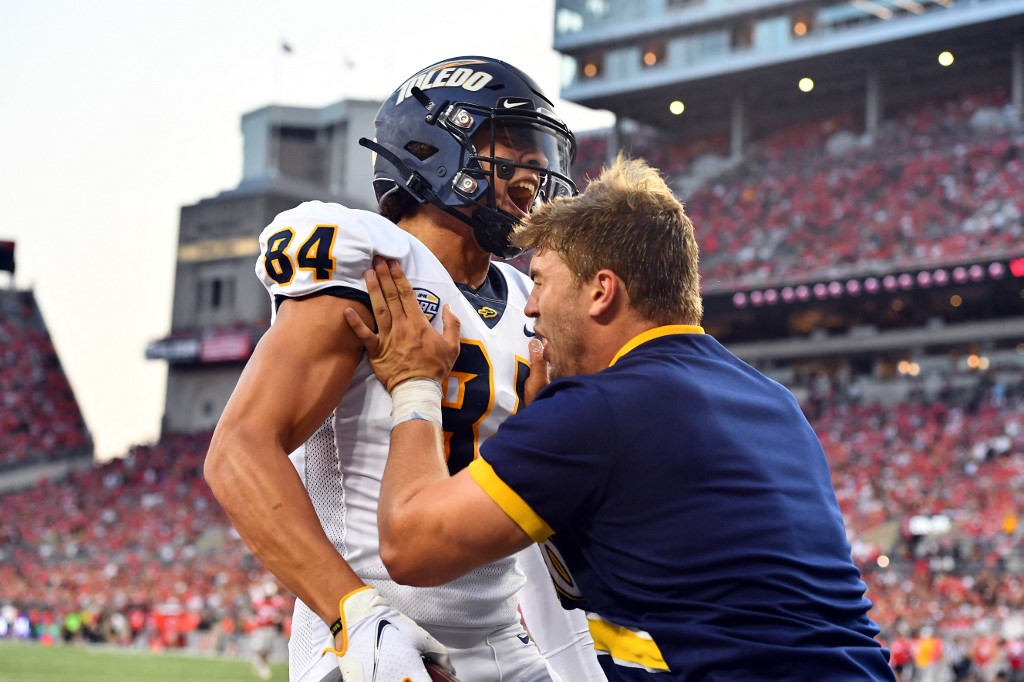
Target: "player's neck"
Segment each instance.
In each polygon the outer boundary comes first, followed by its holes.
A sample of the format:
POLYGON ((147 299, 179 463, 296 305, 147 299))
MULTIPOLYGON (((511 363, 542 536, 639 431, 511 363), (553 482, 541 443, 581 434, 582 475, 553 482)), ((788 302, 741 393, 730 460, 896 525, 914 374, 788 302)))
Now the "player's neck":
POLYGON ((418 239, 431 251, 444 267, 455 282, 467 284, 474 288, 481 287, 486 280, 491 256, 477 245, 471 226, 440 212, 440 216, 430 215, 430 211, 421 210, 417 215, 408 217, 399 222, 400 226, 418 239))

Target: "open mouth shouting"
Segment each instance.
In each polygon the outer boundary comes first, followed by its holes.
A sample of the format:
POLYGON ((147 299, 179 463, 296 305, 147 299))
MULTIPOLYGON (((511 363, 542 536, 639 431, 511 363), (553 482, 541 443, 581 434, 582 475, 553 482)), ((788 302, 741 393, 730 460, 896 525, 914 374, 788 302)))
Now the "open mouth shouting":
POLYGON ((506 193, 508 199, 505 210, 518 218, 523 218, 529 213, 538 195, 539 185, 536 178, 522 178, 509 183, 506 193))

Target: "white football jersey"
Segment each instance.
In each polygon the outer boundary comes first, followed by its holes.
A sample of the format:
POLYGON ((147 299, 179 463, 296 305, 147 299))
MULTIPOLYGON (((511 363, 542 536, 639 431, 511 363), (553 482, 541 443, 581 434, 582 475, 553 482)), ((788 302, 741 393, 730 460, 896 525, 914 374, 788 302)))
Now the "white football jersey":
MULTIPOLYGON (((479 447, 508 416, 518 410, 529 365, 527 345, 533 325, 523 313, 530 289, 529 278, 505 263, 492 263, 487 283, 478 293, 455 283, 436 257, 418 240, 378 214, 314 200, 282 213, 262 232, 256 270, 277 308, 282 299, 328 294, 369 303, 363 276, 375 255, 398 259, 431 323, 440 331, 442 306, 449 303, 461 321, 461 352, 445 388, 443 407, 444 438, 451 472, 456 473, 478 455, 479 447)), ((379 590, 399 610, 424 625, 491 627, 518 621, 516 593, 525 582, 512 557, 481 567, 450 583, 430 589, 398 585, 389 579, 378 552, 377 507, 380 485, 388 453, 391 428, 391 401, 364 357, 336 410, 310 439, 291 456, 329 539, 361 578, 379 590)), ((316 619, 316 633, 324 626, 304 605, 298 604, 292 630, 301 637, 303 620, 316 619)), ((310 642, 309 655, 319 657, 322 641, 310 642)))

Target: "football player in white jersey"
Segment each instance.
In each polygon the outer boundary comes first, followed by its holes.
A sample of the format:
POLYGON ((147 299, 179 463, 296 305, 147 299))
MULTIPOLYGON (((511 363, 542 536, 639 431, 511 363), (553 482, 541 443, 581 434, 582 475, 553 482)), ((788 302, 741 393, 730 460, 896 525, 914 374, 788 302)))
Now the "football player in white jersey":
POLYGON ((263 232, 256 272, 272 297, 275 319, 246 366, 216 428, 205 465, 206 480, 252 552, 298 597, 289 646, 290 679, 303 682, 327 680, 428 680, 423 658, 454 669, 463 682, 603 679, 581 614, 561 611, 536 546, 437 588, 411 588, 391 582, 378 552, 377 501, 392 426, 390 397, 377 381, 343 313, 348 308, 373 325, 363 274, 376 256, 398 259, 417 293, 423 313, 440 329, 442 307, 449 304, 462 321, 461 354, 447 382, 443 418, 445 445, 452 474, 468 465, 502 420, 519 409, 530 366, 528 318, 523 314, 531 282, 514 268, 490 258, 516 255, 508 236, 519 220, 542 201, 576 192, 568 173, 576 141, 534 81, 513 66, 487 57, 462 57, 430 65, 402 84, 382 105, 375 123, 375 139, 360 142, 373 151, 378 214, 312 201, 280 214, 263 232), (522 625, 523 620, 545 636, 536 644, 522 625))

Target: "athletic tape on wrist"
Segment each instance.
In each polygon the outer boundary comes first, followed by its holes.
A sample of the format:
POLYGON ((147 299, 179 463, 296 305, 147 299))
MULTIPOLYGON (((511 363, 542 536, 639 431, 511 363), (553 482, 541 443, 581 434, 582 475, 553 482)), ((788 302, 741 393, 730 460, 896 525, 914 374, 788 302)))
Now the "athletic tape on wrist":
POLYGON ((442 413, 441 406, 442 390, 440 384, 432 379, 420 378, 404 380, 391 391, 393 424, 396 425, 414 419, 432 422, 440 427, 442 423, 442 413))

